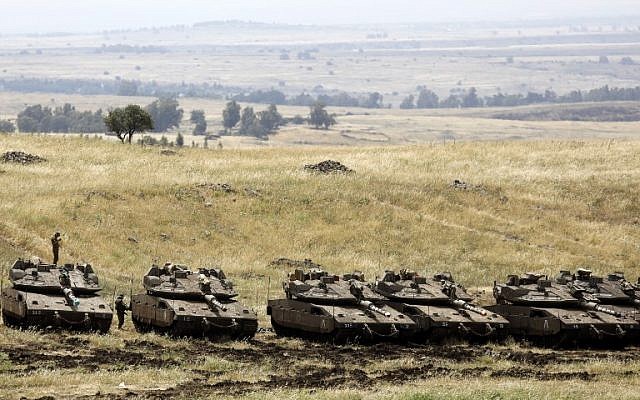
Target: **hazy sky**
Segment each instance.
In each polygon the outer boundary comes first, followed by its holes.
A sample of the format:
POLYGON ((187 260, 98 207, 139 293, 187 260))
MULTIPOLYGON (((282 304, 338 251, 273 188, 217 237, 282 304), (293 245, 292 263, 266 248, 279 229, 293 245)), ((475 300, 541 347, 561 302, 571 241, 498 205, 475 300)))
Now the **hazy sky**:
POLYGON ((0 0, 2 7, 0 14, 0 33, 95 31, 99 30, 182 24, 190 24, 201 21, 229 19, 301 24, 329 24, 395 22, 440 22, 452 20, 475 20, 540 19, 568 17, 628 16, 640 14, 639 0, 408 0, 235 0, 57 0, 0 0))

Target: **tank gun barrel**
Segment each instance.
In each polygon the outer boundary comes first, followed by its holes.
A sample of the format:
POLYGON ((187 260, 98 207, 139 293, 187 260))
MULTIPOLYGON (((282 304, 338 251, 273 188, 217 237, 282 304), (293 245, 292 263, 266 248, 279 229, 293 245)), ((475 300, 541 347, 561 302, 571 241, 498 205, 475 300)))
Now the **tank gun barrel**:
POLYGON ((455 306, 462 308, 466 310, 474 312, 484 316, 487 315, 487 311, 479 307, 477 307, 469 303, 462 300, 457 299, 453 299, 452 302, 455 306))
POLYGON ((391 314, 390 313, 383 310, 373 304, 372 302, 364 300, 361 300, 359 303, 360 305, 365 307, 374 312, 376 312, 383 315, 390 318, 391 314))
POLYGON ((210 295, 205 295, 205 299, 206 301, 211 307, 219 309, 223 311, 227 311, 227 308, 214 297, 216 296, 210 295))
POLYGON ((65 297, 68 302, 70 306, 76 307, 80 304, 80 300, 75 296, 71 288, 64 288, 63 291, 65 297))
POLYGON ((584 301, 580 303, 583 307, 590 310, 602 312, 610 315, 618 317, 622 315, 621 314, 611 309, 601 305, 594 302, 590 302, 584 301))

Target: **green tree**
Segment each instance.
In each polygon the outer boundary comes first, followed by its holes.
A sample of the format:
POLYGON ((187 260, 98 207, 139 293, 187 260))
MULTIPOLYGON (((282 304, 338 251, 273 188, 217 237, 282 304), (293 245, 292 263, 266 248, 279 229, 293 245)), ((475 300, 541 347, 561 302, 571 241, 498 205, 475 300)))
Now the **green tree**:
POLYGON ((415 106, 414 102, 415 98, 414 95, 410 95, 404 99, 403 100, 400 105, 399 107, 402 109, 411 109, 415 108, 415 106))
POLYGON ((184 145, 184 138, 182 134, 178 133, 177 137, 176 138, 176 143, 175 141, 176 146, 181 147, 184 145))
POLYGON ((483 100, 478 97, 476 88, 472 86, 463 98, 462 103, 462 107, 470 108, 477 107, 482 107, 483 105, 483 100))
POLYGON ((183 110, 179 108, 179 104, 177 100, 172 98, 161 98, 148 105, 146 108, 147 112, 151 115, 154 125, 154 132, 165 132, 169 129, 175 127, 179 127, 181 121, 183 116, 183 110))
POLYGON ((204 111, 202 110, 193 110, 191 113, 190 122, 196 125, 195 126, 193 131, 193 135, 205 135, 207 128, 207 124, 204 111))
POLYGON ((439 98, 437 94, 429 89, 424 88, 420 90, 416 104, 416 108, 422 109, 429 108, 437 108, 439 104, 439 98))
POLYGON ((382 108, 383 106, 382 102, 383 100, 383 96, 378 92, 374 92, 369 94, 368 98, 363 102, 362 106, 366 108, 382 108))
POLYGON ((266 111, 262 111, 257 114, 257 116, 262 126, 267 132, 271 132, 277 129, 282 125, 283 121, 283 116, 277 111, 277 105, 271 104, 266 111))
POLYGON ((252 107, 245 107, 242 111, 240 122, 239 133, 246 136, 252 136, 262 138, 266 136, 268 132, 262 125, 259 118, 255 113, 252 107))
POLYGON ((321 128, 327 129, 331 126, 336 124, 335 116, 328 113, 325 108, 326 107, 323 103, 317 102, 310 107, 309 124, 314 126, 317 130, 321 128))
POLYGON ((0 132, 3 133, 11 133, 15 132, 15 125, 11 122, 7 120, 0 120, 0 132))
POLYGON ((114 132, 123 144, 127 138, 130 144, 135 133, 141 133, 149 130, 153 130, 153 121, 150 114, 139 106, 137 105, 129 105, 124 108, 117 108, 110 111, 104 118, 104 122, 110 132, 114 132))
POLYGON ((223 126, 227 131, 235 127, 241 119, 241 115, 240 114, 241 108, 236 101, 228 102, 223 112, 223 126))

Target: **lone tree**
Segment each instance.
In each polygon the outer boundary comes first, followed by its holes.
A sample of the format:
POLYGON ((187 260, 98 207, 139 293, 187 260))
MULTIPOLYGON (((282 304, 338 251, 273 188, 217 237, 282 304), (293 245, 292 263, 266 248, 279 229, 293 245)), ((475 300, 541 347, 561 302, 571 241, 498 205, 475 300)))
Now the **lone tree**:
POLYGON ((183 110, 179 108, 179 104, 177 100, 172 98, 163 98, 155 101, 147 106, 146 109, 151 116, 154 124, 154 132, 165 132, 169 129, 179 126, 183 116, 183 110))
POLYGON ((227 131, 235 127, 240 121, 241 117, 240 113, 241 109, 240 105, 238 105, 236 101, 232 101, 227 103, 226 107, 223 111, 223 126, 227 131))
POLYGON ((150 114, 139 106, 137 105, 129 105, 124 108, 117 108, 110 111, 104 118, 104 122, 110 132, 114 132, 123 144, 127 139, 129 144, 132 142, 132 138, 135 133, 140 133, 153 129, 153 121, 150 114))
POLYGON ((190 122, 194 124, 195 126, 193 131, 193 135, 205 135, 207 128, 207 123, 205 118, 205 114, 203 110, 193 110, 191 113, 190 122))
POLYGON ((314 126, 317 129, 324 128, 322 129, 327 129, 331 126, 336 124, 335 116, 328 113, 325 108, 326 106, 322 103, 318 102, 310 107, 309 124, 314 126))

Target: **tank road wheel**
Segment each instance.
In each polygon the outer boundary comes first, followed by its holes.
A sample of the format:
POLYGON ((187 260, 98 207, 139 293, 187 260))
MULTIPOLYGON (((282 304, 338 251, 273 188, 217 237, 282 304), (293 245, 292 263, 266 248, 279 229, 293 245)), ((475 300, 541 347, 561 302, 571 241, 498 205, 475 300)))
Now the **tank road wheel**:
POLYGON ((112 320, 98 320, 93 323, 93 325, 92 329, 100 334, 104 335, 108 333, 110 329, 112 320))
POLYGON ((273 329, 277 336, 286 337, 291 336, 291 332, 286 328, 275 321, 274 318, 271 318, 271 324, 273 329))
POLYGON ((143 323, 135 319, 132 319, 134 327, 136 331, 136 332, 144 334, 150 332, 152 329, 150 325, 146 324, 143 323))

